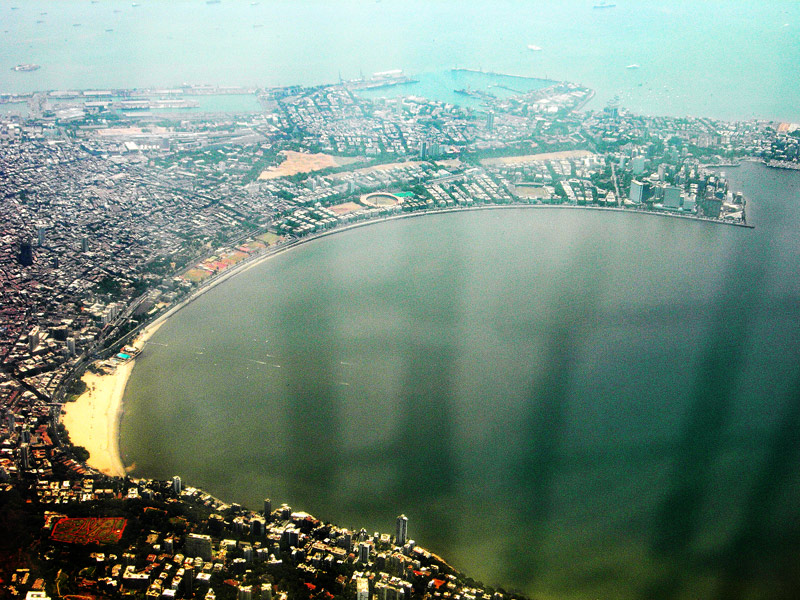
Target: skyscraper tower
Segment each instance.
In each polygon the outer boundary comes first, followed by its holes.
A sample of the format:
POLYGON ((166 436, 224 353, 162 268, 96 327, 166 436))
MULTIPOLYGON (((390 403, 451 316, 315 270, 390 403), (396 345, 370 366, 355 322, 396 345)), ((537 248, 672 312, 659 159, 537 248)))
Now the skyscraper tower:
POLYGON ((367 564, 369 562, 370 546, 367 542, 361 542, 359 545, 359 549, 358 558, 359 562, 363 564, 367 564))
POLYGON ((650 187, 649 183, 640 181, 634 179, 631 183, 629 196, 631 201, 636 204, 640 204, 646 201, 650 198, 650 187))
POLYGON ((407 539, 408 518, 402 514, 397 517, 396 526, 396 545, 402 546, 406 543, 407 539))
POLYGON ((29 266, 33 264, 33 254, 31 240, 28 238, 26 238, 21 241, 20 246, 19 261, 21 265, 25 266, 29 266))
POLYGON ((172 489, 175 494, 178 495, 181 493, 182 489, 182 485, 181 478, 177 475, 172 478, 172 489))

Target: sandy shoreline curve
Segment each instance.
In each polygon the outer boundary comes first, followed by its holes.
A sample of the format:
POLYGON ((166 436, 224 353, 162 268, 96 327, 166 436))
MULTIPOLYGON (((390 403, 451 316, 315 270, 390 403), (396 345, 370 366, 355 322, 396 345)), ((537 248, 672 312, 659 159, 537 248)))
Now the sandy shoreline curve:
MULTIPOLYGON (((64 404, 62 410, 62 420, 69 434, 71 443, 85 448, 91 454, 86 464, 108 475, 124 476, 127 472, 122 460, 119 445, 119 428, 123 410, 123 397, 135 360, 131 359, 119 365, 109 374, 85 373, 82 379, 90 388, 74 402, 64 404)), ((718 219, 642 210, 634 210, 617 207, 608 207, 557 205, 521 205, 513 204, 450 208, 399 214, 366 220, 338 227, 301 238, 280 246, 272 251, 257 255, 230 268, 205 282, 187 297, 170 308, 143 329, 131 345, 141 351, 145 344, 167 319, 205 293, 225 281, 293 248, 343 232, 389 221, 457 212, 466 212, 492 210, 535 209, 591 210, 677 218, 752 228, 752 225, 718 219)))
MULTIPOLYGON (((127 472, 122 460, 119 445, 119 430, 123 409, 123 399, 128 380, 136 361, 132 359, 118 365, 111 370, 105 368, 103 373, 85 372, 82 378, 88 389, 73 402, 65 403, 62 408, 61 418, 73 445, 84 447, 89 453, 87 465, 107 475, 124 477, 127 472)), ((159 318, 144 329, 131 345, 141 350, 146 342, 164 322, 159 318)))

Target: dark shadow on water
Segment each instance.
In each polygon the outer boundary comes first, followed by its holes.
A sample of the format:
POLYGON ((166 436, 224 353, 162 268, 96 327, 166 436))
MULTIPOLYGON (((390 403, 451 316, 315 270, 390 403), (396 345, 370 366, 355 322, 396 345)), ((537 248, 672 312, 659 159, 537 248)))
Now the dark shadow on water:
MULTIPOLYGON (((456 381, 458 334, 462 298, 457 294, 443 294, 434 302, 430 302, 429 293, 440 293, 420 282, 402 295, 403 309, 409 320, 408 330, 401 336, 403 364, 399 364, 400 386, 396 408, 401 427, 394 432, 385 449, 386 455, 398 475, 391 491, 401 510, 413 518, 409 524, 409 537, 418 541, 437 539, 445 550, 453 546, 458 515, 452 508, 452 500, 457 497, 456 488, 458 476, 455 455, 456 442, 454 432, 457 425, 454 409, 458 401, 456 381), (452 338, 441 340, 430 335, 427 324, 435 322, 435 331, 450 331, 452 338)), ((456 252, 451 266, 456 276, 454 290, 461 289, 467 272, 462 252, 456 252)))
MULTIPOLYGON (((703 524, 700 519, 705 506, 719 494, 712 482, 714 467, 725 451, 731 418, 736 404, 737 374, 744 358, 750 335, 751 316, 758 310, 761 299, 758 295, 765 277, 768 249, 765 244, 760 257, 739 247, 727 264, 717 297, 707 309, 710 313, 707 342, 695 367, 695 374, 682 429, 678 437, 671 474, 666 494, 655 514, 651 553, 666 566, 666 574, 644 586, 641 598, 673 598, 681 596, 691 585, 690 574, 700 559, 692 550, 703 524), (744 277, 748 280, 747 285, 741 285, 744 277)), ((717 577, 725 577, 724 568, 715 572, 717 577)))
POLYGON ((514 504, 512 508, 520 527, 527 532, 527 536, 514 536, 523 542, 520 548, 513 545, 507 548, 505 579, 525 588, 535 580, 541 571, 539 556, 546 534, 546 524, 552 512, 552 491, 559 468, 562 441, 567 425, 567 397, 569 389, 569 375, 574 365, 575 336, 568 328, 560 327, 548 335, 546 343, 545 366, 540 378, 533 382, 527 396, 527 412, 520 418, 517 433, 524 445, 517 456, 512 457, 508 471, 509 494, 514 504), (525 561, 518 559, 521 552, 530 557, 525 561))
POLYGON ((800 470, 800 377, 796 377, 783 411, 782 416, 768 445, 767 452, 749 491, 740 524, 731 542, 724 548, 719 557, 723 577, 716 595, 717 600, 734 600, 747 597, 751 587, 762 579, 760 585, 769 590, 774 598, 800 598, 800 571, 797 567, 800 554, 800 493, 796 487, 800 470), (775 518, 776 506, 781 500, 791 505, 793 520, 785 521, 775 518))
POLYGON ((452 493, 456 476, 453 455, 454 441, 453 437, 454 417, 452 413, 454 386, 452 371, 446 367, 453 364, 454 357, 443 354, 450 350, 449 344, 438 347, 428 344, 413 344, 410 351, 410 359, 405 366, 406 383, 403 387, 405 392, 399 399, 398 409, 403 426, 388 449, 396 462, 402 475, 395 483, 395 496, 419 500, 426 504, 452 493), (430 360, 435 353, 438 359, 430 360))
POLYGON ((545 307, 547 321, 540 325, 529 324, 524 328, 528 334, 539 339, 543 350, 540 361, 531 361, 532 378, 527 390, 518 423, 511 436, 519 444, 515 453, 508 458, 506 475, 509 511, 513 516, 513 526, 518 527, 527 534, 513 536, 504 547, 505 569, 502 578, 518 589, 529 589, 546 570, 543 554, 553 516, 562 509, 554 504, 554 491, 559 475, 563 473, 567 454, 564 444, 568 429, 572 387, 581 348, 593 329, 599 310, 599 272, 598 257, 590 257, 587 264, 575 265, 562 283, 552 307, 545 307), (581 280, 576 279, 578 272, 585 277, 581 280))
POLYGON ((286 304, 278 319, 286 324, 285 331, 296 331, 291 322, 299 318, 307 322, 308 326, 292 344, 293 352, 281 364, 286 376, 286 397, 290 399, 286 404, 287 417, 285 462, 283 468, 288 475, 285 479, 291 502, 302 502, 304 506, 326 506, 318 501, 318 490, 332 490, 342 465, 341 454, 341 414, 337 405, 336 384, 330 374, 334 372, 335 350, 327 343, 318 343, 332 327, 332 319, 325 294, 327 286, 320 286, 314 297, 314 305, 306 304, 302 295, 296 302, 286 304))

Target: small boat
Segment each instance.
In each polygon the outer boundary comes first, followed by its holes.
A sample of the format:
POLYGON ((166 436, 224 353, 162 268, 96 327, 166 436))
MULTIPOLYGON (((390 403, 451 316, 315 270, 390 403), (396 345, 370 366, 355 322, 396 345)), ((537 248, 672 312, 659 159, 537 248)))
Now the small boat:
POLYGON ((532 44, 528 44, 527 47, 529 50, 534 51, 541 51, 542 49, 542 48, 536 45, 532 44))
POLYGON ((640 68, 640 65, 635 63, 633 64, 628 65, 624 68, 629 69, 636 69, 640 68))
POLYGON ((40 65, 36 64, 20 64, 13 67, 12 66, 12 70, 19 72, 28 72, 35 71, 40 69, 40 65))

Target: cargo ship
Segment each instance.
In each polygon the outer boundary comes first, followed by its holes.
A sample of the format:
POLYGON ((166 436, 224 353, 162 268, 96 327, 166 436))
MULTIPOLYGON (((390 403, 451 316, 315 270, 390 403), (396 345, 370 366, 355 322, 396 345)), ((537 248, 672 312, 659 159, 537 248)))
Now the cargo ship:
POLYGON ((27 72, 34 71, 40 69, 40 65, 36 64, 20 64, 13 67, 12 70, 20 72, 27 72))
POLYGON ((486 100, 490 99, 494 99, 497 97, 490 93, 484 91, 478 90, 472 90, 469 88, 465 88, 463 89, 456 89, 452 91, 457 94, 464 95, 480 99, 486 100))

